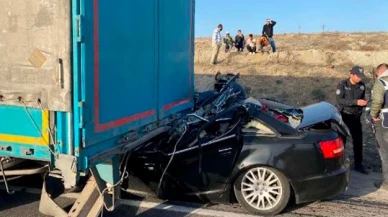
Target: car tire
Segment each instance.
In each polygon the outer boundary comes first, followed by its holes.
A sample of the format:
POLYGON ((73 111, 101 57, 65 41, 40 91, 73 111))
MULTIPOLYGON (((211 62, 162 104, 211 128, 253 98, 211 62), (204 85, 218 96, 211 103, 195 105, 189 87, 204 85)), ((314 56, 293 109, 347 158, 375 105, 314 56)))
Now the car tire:
POLYGON ((247 170, 240 174, 234 183, 234 191, 237 201, 248 211, 256 215, 269 216, 278 214, 283 211, 289 202, 291 191, 287 178, 280 172, 272 168, 259 166, 247 170))

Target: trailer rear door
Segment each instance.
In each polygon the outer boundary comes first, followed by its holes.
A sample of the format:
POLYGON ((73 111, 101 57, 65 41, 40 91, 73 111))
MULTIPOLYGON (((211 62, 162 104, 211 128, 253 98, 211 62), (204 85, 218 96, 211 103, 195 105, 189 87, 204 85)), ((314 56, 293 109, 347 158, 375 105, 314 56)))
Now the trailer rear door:
POLYGON ((80 13, 82 17, 81 26, 82 37, 80 48, 80 99, 78 103, 80 107, 80 121, 83 137, 83 143, 85 147, 92 147, 93 153, 97 153, 113 146, 113 141, 98 145, 101 141, 108 141, 115 137, 156 121, 169 115, 186 109, 192 104, 193 72, 193 1, 169 0, 170 1, 154 0, 133 1, 121 0, 108 1, 100 0, 82 1, 80 13))

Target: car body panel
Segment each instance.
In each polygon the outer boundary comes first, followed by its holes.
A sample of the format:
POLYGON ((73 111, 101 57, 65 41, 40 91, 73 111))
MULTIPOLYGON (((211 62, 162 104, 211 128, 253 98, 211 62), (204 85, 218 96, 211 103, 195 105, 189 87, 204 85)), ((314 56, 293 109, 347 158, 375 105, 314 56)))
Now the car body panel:
POLYGON ((299 130, 308 127, 317 123, 322 122, 328 121, 332 122, 332 127, 337 131, 341 133, 344 138, 348 137, 351 135, 349 130, 345 123, 343 121, 341 115, 336 107, 326 102, 322 102, 314 104, 304 107, 300 108, 303 112, 303 119, 301 123, 297 128, 299 130))
MULTIPOLYGON (((162 194, 157 190, 157 195, 161 197, 172 198, 179 196, 194 196, 206 202, 232 202, 234 198, 233 187, 234 183, 243 172, 254 167, 263 166, 275 169, 282 173, 288 180, 294 192, 297 203, 306 202, 333 196, 344 191, 349 183, 349 169, 344 156, 333 159, 325 159, 319 145, 319 141, 325 141, 348 136, 337 129, 325 124, 317 129, 307 127, 315 124, 328 121, 333 121, 340 124, 342 122, 341 117, 337 117, 337 110, 328 103, 320 103, 299 109, 269 100, 263 100, 245 99, 236 101, 210 118, 194 122, 183 133, 178 129, 172 130, 182 137, 179 138, 173 133, 169 139, 157 140, 146 147, 140 149, 132 154, 129 165, 137 165, 133 170, 133 174, 158 189, 156 185, 162 189, 162 194), (297 113, 302 111, 305 119, 300 123, 300 128, 296 128, 278 119, 267 110, 263 109, 262 104, 269 105, 269 109, 297 113), (313 116, 312 109, 322 110, 323 115, 313 116), (165 178, 158 180, 165 173, 165 178), (151 170, 146 166, 152 165, 151 170)), ((212 100, 217 99, 219 92, 208 91, 202 95, 196 95, 195 105, 196 109, 206 108, 212 100)), ((207 115, 206 112, 193 113, 193 115, 207 115)))
POLYGON ((290 183, 295 190, 295 199, 297 204, 313 201, 319 200, 323 198, 329 198, 338 195, 346 190, 349 182, 349 166, 350 165, 346 164, 336 171, 319 175, 314 177, 310 177, 303 180, 299 180, 291 181, 290 183))
POLYGON ((298 129, 304 128, 306 127, 317 123, 326 121, 332 119, 337 121, 341 119, 341 117, 337 109, 332 105, 326 102, 322 102, 314 104, 304 107, 300 108, 303 112, 303 118, 301 123, 298 127, 298 129))
POLYGON ((321 158, 316 146, 316 145, 307 141, 302 141, 307 137, 297 138, 280 138, 276 137, 272 138, 245 137, 245 143, 236 166, 235 171, 245 170, 253 166, 264 165, 272 167, 277 169, 290 179, 301 179, 302 177, 318 175, 324 171, 326 166, 325 161, 321 158))

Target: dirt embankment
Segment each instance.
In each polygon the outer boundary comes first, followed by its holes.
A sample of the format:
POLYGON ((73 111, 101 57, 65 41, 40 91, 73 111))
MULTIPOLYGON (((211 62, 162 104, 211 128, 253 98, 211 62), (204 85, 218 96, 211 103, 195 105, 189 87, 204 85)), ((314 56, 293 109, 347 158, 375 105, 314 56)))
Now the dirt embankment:
MULTIPOLYGON (((369 97, 370 89, 373 83, 372 75, 376 66, 384 62, 388 63, 388 40, 388 33, 356 33, 352 34, 338 33, 330 33, 326 34, 298 34, 278 35, 274 36, 277 46, 277 54, 262 54, 250 55, 246 52, 240 53, 235 50, 229 53, 225 53, 222 46, 218 60, 221 62, 215 66, 210 65, 211 51, 211 38, 201 38, 196 40, 195 49, 195 71, 196 75, 195 84, 197 90, 203 90, 211 88, 215 73, 219 71, 223 73, 230 72, 241 74, 240 82, 247 88, 249 94, 254 97, 262 97, 273 98, 297 106, 302 106, 324 100, 335 104, 335 92, 338 82, 348 77, 350 68, 354 65, 359 65, 365 68, 368 77, 366 81, 367 89, 367 97, 369 97)), ((375 141, 369 126, 364 123, 365 164, 375 171, 381 171, 380 161, 375 145, 375 141)), ((349 155, 353 155, 350 143, 347 147, 349 155)))

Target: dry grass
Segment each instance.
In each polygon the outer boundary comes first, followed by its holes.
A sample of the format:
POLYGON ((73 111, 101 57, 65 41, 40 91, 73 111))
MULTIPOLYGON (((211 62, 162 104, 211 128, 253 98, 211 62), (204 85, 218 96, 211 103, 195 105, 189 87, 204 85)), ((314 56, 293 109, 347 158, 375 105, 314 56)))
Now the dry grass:
POLYGON ((218 71, 239 73, 242 75, 240 81, 249 89, 252 96, 274 98, 297 106, 301 106, 323 100, 335 104, 335 89, 340 80, 347 78, 349 69, 354 65, 361 65, 371 74, 374 67, 382 62, 388 62, 388 44, 384 42, 388 40, 388 33, 356 33, 352 34, 338 33, 327 33, 323 34, 284 34, 275 36, 277 50, 276 54, 264 54, 248 55, 247 51, 239 53, 234 50, 230 53, 225 53, 222 46, 219 57, 220 64, 214 66, 210 65, 211 51, 210 38, 200 38, 195 41, 195 59, 196 85, 197 89, 207 88, 213 80, 209 79, 218 71))
MULTIPOLYGON (((215 73, 219 71, 223 73, 232 72, 241 74, 239 81, 244 85, 251 96, 271 98, 296 106, 302 106, 324 100, 336 104, 335 95, 336 87, 339 81, 348 77, 349 69, 354 65, 360 65, 365 68, 369 78, 373 73, 373 69, 382 62, 388 62, 388 33, 356 33, 352 34, 338 33, 327 33, 323 34, 291 34, 275 35, 278 53, 274 54, 258 54, 251 56, 246 53, 239 53, 235 51, 225 54, 221 47, 219 58, 220 64, 214 66, 210 65, 211 51, 210 38, 197 39, 195 46, 195 67, 196 77, 195 82, 197 91, 212 88, 215 73)), ((376 172, 381 172, 381 165, 370 126, 364 124, 364 143, 366 144, 364 153, 365 165, 376 172)), ((367 82, 366 94, 369 98, 372 81, 367 82)), ((352 145, 347 145, 347 152, 352 156, 352 145)))

